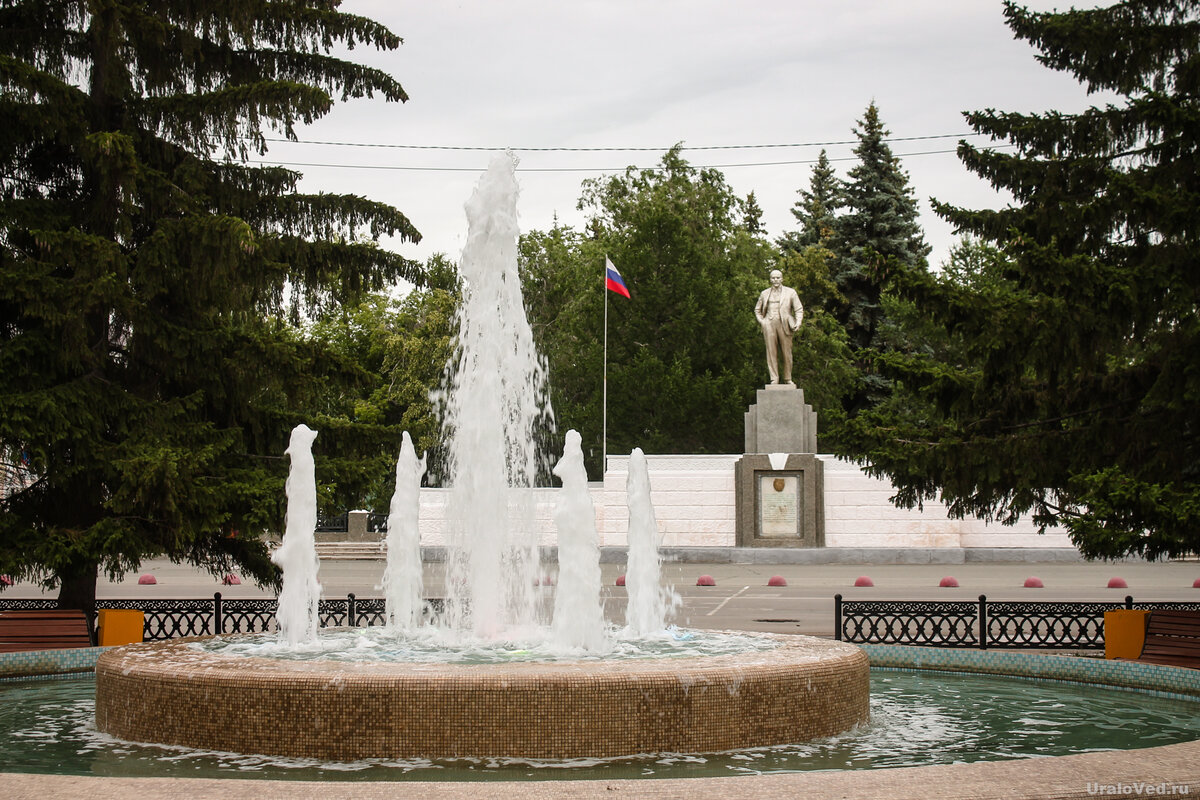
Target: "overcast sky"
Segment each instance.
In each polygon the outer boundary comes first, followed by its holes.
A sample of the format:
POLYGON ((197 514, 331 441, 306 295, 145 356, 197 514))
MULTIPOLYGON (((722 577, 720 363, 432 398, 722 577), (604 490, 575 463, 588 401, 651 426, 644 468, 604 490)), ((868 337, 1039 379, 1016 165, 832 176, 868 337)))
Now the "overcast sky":
MULTIPOLYGON (((628 165, 653 166, 676 141, 687 147, 782 144, 807 146, 686 151, 683 156, 697 166, 719 165, 739 196, 755 191, 771 239, 794 226, 789 210, 808 180, 821 143, 853 140, 852 129, 872 99, 894 138, 952 136, 891 143, 914 187, 935 266, 953 243, 953 231, 929 210, 929 197, 970 207, 993 206, 1007 202, 962 166, 953 152, 958 136, 969 133, 960 112, 988 107, 1008 111, 1078 110, 1095 102, 1074 79, 1039 65, 1029 44, 1015 40, 1004 22, 1000 0, 668 0, 463 0, 346 0, 342 10, 379 20, 405 40, 397 51, 355 50, 352 57, 385 70, 401 82, 411 99, 403 104, 372 100, 339 104, 323 121, 297 130, 301 139, 388 147, 272 143, 268 161, 305 165, 304 189, 355 193, 393 205, 408 215, 425 237, 419 245, 389 245, 412 259, 442 251, 457 260, 467 237, 463 205, 493 154, 477 150, 408 149, 395 146, 512 148, 519 157, 521 231, 550 229, 554 219, 579 227, 584 217, 576 208, 582 179, 621 171, 628 165), (526 148, 652 148, 587 152, 535 152, 526 148)), ((825 145, 840 177, 853 165, 850 144, 825 145)), ((1048 11, 1059 3, 1031 0, 1029 7, 1048 11)))

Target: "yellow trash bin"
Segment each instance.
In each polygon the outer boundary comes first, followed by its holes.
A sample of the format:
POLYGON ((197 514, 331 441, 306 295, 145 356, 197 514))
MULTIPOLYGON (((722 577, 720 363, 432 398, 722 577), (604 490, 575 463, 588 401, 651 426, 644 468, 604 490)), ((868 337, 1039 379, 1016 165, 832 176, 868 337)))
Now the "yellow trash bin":
POLYGON ((1121 658, 1126 659, 1136 659, 1141 653, 1144 642, 1147 610, 1127 610, 1105 611, 1104 618, 1105 659, 1121 658))
POLYGON ((112 646, 143 642, 144 615, 143 611, 122 609, 102 609, 98 612, 98 646, 112 646))

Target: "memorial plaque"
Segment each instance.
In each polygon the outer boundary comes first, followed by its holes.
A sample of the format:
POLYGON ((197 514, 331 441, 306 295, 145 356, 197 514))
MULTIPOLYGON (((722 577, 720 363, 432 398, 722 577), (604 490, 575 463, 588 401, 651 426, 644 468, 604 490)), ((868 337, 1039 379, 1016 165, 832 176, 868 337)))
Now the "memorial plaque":
POLYGON ((758 454, 748 453, 734 464, 736 516, 736 547, 793 548, 825 547, 823 464, 814 454, 758 454))
POLYGON ((801 534, 800 511, 802 507, 802 484, 799 475, 765 474, 760 473, 758 490, 759 522, 757 536, 765 538, 799 538, 801 534))

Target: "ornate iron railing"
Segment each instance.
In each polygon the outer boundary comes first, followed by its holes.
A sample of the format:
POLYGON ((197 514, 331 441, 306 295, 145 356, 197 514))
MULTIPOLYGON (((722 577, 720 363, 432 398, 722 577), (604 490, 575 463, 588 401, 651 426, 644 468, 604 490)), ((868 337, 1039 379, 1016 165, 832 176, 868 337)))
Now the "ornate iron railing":
POLYGON ((1124 609, 1173 609, 1200 610, 1200 602, 1135 603, 1131 595, 1122 602, 1052 602, 988 601, 984 594, 975 601, 886 601, 844 600, 839 593, 835 598, 834 638, 852 643, 920 645, 924 646, 1027 649, 1104 649, 1103 617, 1105 611, 1124 609))
MULTIPOLYGON (((143 636, 144 641, 203 635, 272 632, 276 630, 277 599, 226 599, 216 592, 212 598, 184 599, 106 599, 96 601, 96 609, 128 609, 141 611, 144 615, 143 636)), ((367 627, 387 624, 384 598, 358 598, 352 593, 343 598, 322 599, 319 603, 318 615, 320 627, 367 627)), ((30 610, 55 608, 55 599, 6 599, 0 599, 0 610, 30 610)), ((441 598, 426 599, 429 613, 441 609, 441 598)))
POLYGON ((850 642, 886 644, 908 644, 934 646, 974 646, 976 639, 977 605, 971 601, 931 602, 909 601, 843 601, 840 594, 835 599, 835 628, 837 638, 850 642))
POLYGON ((347 511, 340 514, 328 515, 318 515, 317 523, 315 529, 316 532, 347 532, 349 525, 349 515, 347 511))

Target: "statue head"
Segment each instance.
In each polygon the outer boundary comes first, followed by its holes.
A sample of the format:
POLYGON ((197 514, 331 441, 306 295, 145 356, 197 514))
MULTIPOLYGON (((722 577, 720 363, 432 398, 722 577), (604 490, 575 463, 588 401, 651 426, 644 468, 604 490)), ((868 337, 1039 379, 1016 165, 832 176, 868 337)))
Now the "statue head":
POLYGON ((769 275, 770 283, 772 287, 777 288, 781 287, 783 282, 783 273, 779 270, 772 270, 769 275))

